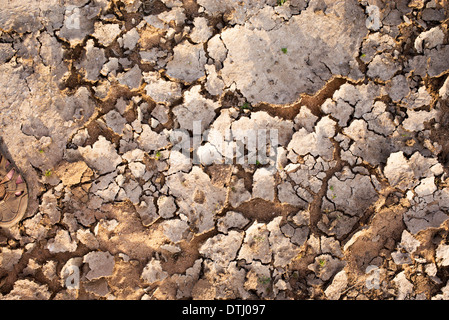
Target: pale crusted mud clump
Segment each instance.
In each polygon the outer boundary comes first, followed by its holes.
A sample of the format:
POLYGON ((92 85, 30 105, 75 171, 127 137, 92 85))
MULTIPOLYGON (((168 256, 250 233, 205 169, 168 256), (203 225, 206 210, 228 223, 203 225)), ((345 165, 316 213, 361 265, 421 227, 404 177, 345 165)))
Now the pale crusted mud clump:
POLYGON ((29 188, 29 205, 25 216, 16 226, 0 229, 0 299, 449 299, 449 40, 448 1, 306 0, 224 0, 66 0, 15 1, 4 2, 0 8, 0 129, 2 152, 20 168, 29 188), (269 158, 253 160, 250 136, 269 158), (232 139, 248 142, 229 153, 232 139), (246 154, 244 161, 237 155, 246 154))

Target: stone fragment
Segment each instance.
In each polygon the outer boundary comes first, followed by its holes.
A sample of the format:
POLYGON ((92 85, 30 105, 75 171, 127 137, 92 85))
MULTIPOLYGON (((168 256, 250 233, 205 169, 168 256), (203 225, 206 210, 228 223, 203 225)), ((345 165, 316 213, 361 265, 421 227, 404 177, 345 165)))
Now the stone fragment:
POLYGON ((138 137, 136 141, 140 149, 145 150, 143 151, 149 152, 161 149, 167 146, 168 142, 167 137, 163 134, 159 134, 152 130, 150 126, 145 124, 146 125, 142 125, 142 132, 138 137))
POLYGON ((82 42, 86 36, 94 32, 94 22, 96 18, 106 6, 106 3, 102 1, 98 1, 88 5, 79 4, 77 5, 70 5, 66 6, 64 14, 64 23, 61 29, 57 32, 58 36, 69 42, 72 47, 82 42))
POLYGON ((86 275, 86 277, 89 281, 111 276, 113 274, 113 270, 115 265, 114 257, 108 252, 98 251, 92 251, 83 256, 83 263, 87 263, 89 267, 89 271, 86 275))
POLYGON ((168 277, 168 273, 164 271, 163 270, 160 261, 153 258, 147 264, 143 270, 141 275, 141 279, 147 283, 152 284, 156 282, 161 281, 168 277))
POLYGON ((200 127, 202 132, 206 129, 213 120, 215 116, 215 111, 220 105, 212 100, 203 97, 200 92, 202 86, 196 85, 189 90, 184 92, 184 103, 180 105, 173 108, 173 113, 178 121, 182 129, 184 129, 192 131, 193 129, 194 121, 200 121, 200 127))
MULTIPOLYGON (((343 75, 357 80, 362 76, 354 60, 363 39, 369 30, 365 28, 364 14, 357 2, 350 0, 343 7, 329 2, 326 10, 335 14, 318 14, 319 10, 311 6, 297 15, 292 16, 287 22, 272 30, 256 29, 248 24, 240 25, 224 30, 220 36, 228 51, 221 74, 225 84, 229 87, 233 82, 247 100, 253 104, 260 102, 279 104, 293 103, 301 93, 313 94, 323 87, 327 80, 333 75, 343 75), (323 37, 321 30, 330 30, 321 41, 315 40, 323 37), (318 56, 322 59, 315 60, 307 58, 318 56), (283 53, 282 48, 286 48, 288 53, 283 53), (338 18, 344 15, 347 19, 338 18)), ((263 6, 262 2, 254 5, 263 6)))
POLYGON ((131 89, 138 89, 140 86, 143 76, 142 78, 142 73, 137 63, 134 67, 127 71, 118 75, 117 78, 118 82, 122 85, 125 85, 131 89))
POLYGON ((123 35, 123 47, 126 49, 133 50, 138 42, 140 37, 140 36, 136 28, 134 28, 132 29, 123 35))
POLYGON ((229 203, 230 203, 232 207, 236 208, 243 203, 251 199, 251 193, 245 188, 244 181, 243 179, 239 179, 232 185, 231 190, 229 197, 229 203))
POLYGON ((397 60, 389 53, 381 53, 383 54, 376 55, 371 62, 368 67, 367 75, 373 80, 378 79, 382 81, 387 81, 393 78, 399 70, 400 70, 401 66, 397 60))
POLYGON ((275 217, 269 224, 268 222, 267 228, 270 232, 269 239, 270 247, 273 253, 273 265, 276 267, 284 267, 290 263, 300 252, 300 247, 294 244, 286 237, 284 235, 280 229, 280 223, 283 217, 275 217))
POLYGON ((92 168, 96 170, 101 174, 104 174, 116 170, 116 168, 122 161, 121 157, 118 154, 112 143, 107 140, 104 136, 99 136, 98 140, 92 146, 80 147, 78 149, 83 157, 86 163, 92 168))
POLYGON ((94 250, 99 248, 99 243, 97 239, 93 233, 88 229, 80 229, 76 232, 76 236, 78 240, 89 248, 89 249, 94 250))
POLYGON ((378 197, 377 193, 372 184, 369 176, 358 174, 354 176, 346 171, 339 177, 335 176, 330 179, 328 183, 327 198, 335 204, 336 210, 341 211, 351 216, 359 216, 365 213, 366 210, 376 201, 378 197))
POLYGON ((405 275, 405 271, 401 271, 393 280, 393 281, 396 285, 398 289, 398 294, 397 292, 396 300, 404 300, 408 298, 411 298, 411 294, 413 293, 413 284, 407 279, 405 275))
POLYGON ((143 199, 139 204, 135 206, 136 210, 140 217, 142 222, 143 226, 147 227, 153 224, 159 217, 157 213, 156 207, 153 201, 153 197, 143 197, 143 199))
POLYGON ((391 185, 400 188, 401 190, 405 190, 409 188, 413 185, 412 181, 414 177, 413 172, 410 167, 409 164, 402 151, 400 151, 390 155, 385 166, 384 173, 391 185))
POLYGON ((144 74, 144 79, 147 84, 145 88, 146 94, 152 98, 155 102, 159 103, 163 103, 170 104, 174 102, 182 97, 181 88, 179 83, 164 80, 159 73, 155 72, 148 72, 144 74))
POLYGON ((324 292, 328 299, 333 300, 338 300, 346 288, 348 284, 348 278, 346 273, 345 270, 343 270, 337 273, 332 281, 331 285, 328 286, 324 292))
POLYGON ((138 179, 139 178, 143 178, 144 175, 146 171, 146 167, 145 164, 138 162, 132 162, 128 164, 128 168, 129 168, 133 176, 138 179))
POLYGON ((442 31, 440 26, 436 26, 438 27, 431 28, 430 30, 423 32, 416 38, 415 43, 415 49, 418 53, 422 53, 424 49, 430 49, 434 48, 439 45, 443 44, 444 38, 445 36, 443 31, 442 31))
POLYGON ((218 219, 217 224, 217 230, 220 232, 227 234, 228 232, 231 228, 242 229, 250 222, 250 220, 244 217, 243 214, 233 211, 228 211, 224 217, 218 219))
MULTIPOLYGON (((318 119, 318 117, 313 114, 308 107, 304 106, 302 107, 301 107, 300 111, 294 120, 295 125, 295 129, 298 130, 301 128, 305 128, 309 133, 313 132, 314 130, 315 125, 318 119)), ((322 107, 324 112, 329 113, 330 110, 324 106, 326 102, 325 103, 322 107), (324 110, 325 107, 327 109, 325 110, 324 110)))
POLYGON ((219 265, 224 267, 228 266, 231 261, 235 259, 238 251, 239 250, 243 240, 243 233, 232 230, 227 235, 219 234, 215 236, 210 238, 200 247, 199 251, 203 256, 212 260, 219 265))
POLYGON ((48 241, 47 248, 51 253, 68 252, 72 252, 76 251, 77 247, 77 243, 76 242, 71 236, 68 231, 61 229, 59 229, 56 234, 56 236, 48 241))
POLYGON ((315 132, 310 133, 305 129, 303 128, 293 134, 293 136, 287 148, 293 150, 297 154, 301 156, 307 155, 309 153, 314 156, 319 156, 328 161, 333 160, 333 155, 334 147, 330 139, 335 135, 335 126, 336 124, 328 115, 319 121, 315 127, 315 132))
POLYGON ((157 201, 159 215, 163 218, 166 219, 173 217, 177 209, 176 206, 175 201, 173 197, 161 196, 160 196, 157 201))
POLYGON ((120 115, 120 113, 114 110, 112 110, 102 117, 104 120, 107 126, 113 130, 113 131, 119 135, 122 135, 125 127, 125 125, 127 122, 125 118, 120 115))
POLYGON ((205 75, 204 65, 206 64, 206 57, 204 49, 202 44, 193 45, 188 42, 184 42, 179 44, 174 48, 174 52, 173 59, 167 63, 167 74, 171 77, 190 83, 197 80, 205 75))
POLYGON ((173 22, 175 26, 179 26, 183 24, 186 18, 185 12, 184 8, 180 7, 175 7, 170 10, 171 11, 166 11, 159 14, 157 17, 166 24, 168 25, 173 22))
POLYGON ((117 24, 108 24, 110 23, 105 24, 101 22, 96 22, 95 25, 95 30, 93 34, 93 38, 94 36, 99 42, 101 44, 106 47, 113 43, 117 37, 121 32, 120 26, 117 24))
POLYGON ((260 198, 269 201, 274 201, 275 193, 275 182, 273 174, 265 168, 261 168, 256 170, 253 177, 253 191, 252 198, 260 198))
POLYGON ((208 21, 206 18, 202 17, 196 17, 193 22, 194 26, 192 33, 191 31, 190 37, 194 43, 203 43, 207 41, 212 35, 212 31, 210 27, 208 25, 208 21))
POLYGON ((241 248, 238 255, 237 259, 244 259, 248 265, 254 261, 259 261, 265 264, 270 263, 272 258, 272 252, 270 248, 269 237, 269 232, 266 225, 262 223, 254 222, 246 231, 244 240, 241 248))
POLYGON ((222 92, 225 85, 223 81, 218 75, 216 71, 216 67, 212 65, 205 65, 205 68, 207 76, 206 88, 211 95, 221 96, 222 92))
POLYGON ((374 5, 368 5, 366 8, 366 12, 368 16, 366 20, 366 27, 371 30, 376 31, 377 31, 381 28, 382 24, 380 14, 380 10, 378 6, 374 5))
MULTIPOLYGON (((355 120, 347 127, 343 129, 343 133, 354 141, 349 149, 352 155, 360 157, 364 160, 373 165, 378 165, 385 162, 389 155, 391 146, 388 143, 387 139, 383 136, 376 133, 368 129, 368 125, 366 121, 359 119, 361 120, 355 120)), ((388 133, 388 128, 383 128, 381 127, 377 129, 382 132, 386 129, 388 133)), ((386 115, 390 130, 392 129, 388 120, 388 115, 386 115)), ((372 124, 376 125, 373 121, 372 124)))
POLYGON ((439 94, 442 99, 446 99, 449 98, 449 77, 447 77, 444 83, 440 89, 439 92, 439 94))
POLYGON ((209 56, 216 61, 221 62, 223 62, 226 58, 227 54, 227 50, 219 34, 217 34, 214 36, 208 41, 207 46, 207 51, 209 56))
POLYGON ((403 75, 398 75, 394 77, 393 77, 390 82, 386 84, 386 89, 389 95, 393 100, 393 101, 397 102, 401 100, 409 94, 410 90, 406 77, 403 75))
POLYGON ((50 300, 51 294, 47 285, 40 285, 32 280, 24 279, 20 279, 15 282, 12 290, 6 295, 1 297, 4 300, 50 300))
POLYGON ((420 184, 414 189, 418 197, 424 197, 432 194, 437 190, 437 186, 435 184, 435 179, 432 175, 432 177, 425 178, 421 180, 420 184))
POLYGON ((6 247, 2 247, 0 258, 0 268, 5 270, 9 272, 13 270, 14 266, 18 263, 21 258, 23 253, 23 249, 10 249, 6 247))
POLYGON ((329 254, 322 254, 315 257, 314 262, 308 266, 308 269, 313 271, 315 273, 316 277, 324 281, 326 281, 343 269, 346 263, 337 258, 336 258, 329 254))
POLYGON ((177 243, 184 239, 188 233, 189 229, 189 226, 186 221, 185 221, 178 219, 172 219, 162 222, 164 235, 173 243, 177 243))
POLYGON ((86 54, 84 58, 80 62, 76 62, 75 65, 77 68, 84 71, 85 77, 87 80, 94 81, 98 80, 99 75, 102 68, 105 62, 107 61, 105 55, 104 50, 95 46, 93 40, 89 39, 86 44, 85 49, 86 47, 86 54))
POLYGON ((438 265, 444 267, 449 265, 449 245, 444 244, 440 244, 437 248, 435 254, 435 255, 437 262, 438 265))
POLYGON ((430 110, 432 111, 428 111, 422 110, 421 111, 407 110, 407 112, 408 118, 403 121, 402 125, 406 130, 411 131, 419 131, 417 132, 424 130, 424 124, 438 117, 438 111, 434 109, 430 110))

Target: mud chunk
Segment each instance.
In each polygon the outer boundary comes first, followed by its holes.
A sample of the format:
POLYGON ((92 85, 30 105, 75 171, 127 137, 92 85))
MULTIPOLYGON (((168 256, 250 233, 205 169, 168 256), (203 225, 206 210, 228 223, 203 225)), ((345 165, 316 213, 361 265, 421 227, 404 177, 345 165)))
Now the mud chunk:
POLYGON ((95 25, 95 30, 93 34, 93 35, 99 42, 101 44, 106 47, 110 45, 117 37, 121 32, 120 26, 117 24, 104 24, 101 22, 96 22, 95 25))
POLYGON ((202 132, 206 129, 215 117, 215 111, 219 106, 219 104, 209 99, 203 97, 200 92, 201 88, 199 85, 193 87, 188 91, 184 92, 184 103, 180 105, 173 108, 173 113, 176 117, 182 129, 193 130, 194 121, 200 121, 200 127, 202 132))
POLYGON ((48 241, 47 248, 50 252, 54 253, 65 252, 73 252, 77 249, 77 245, 76 241, 72 239, 68 231, 62 229, 57 231, 56 236, 48 241))
POLYGON ((118 165, 123 161, 112 144, 103 136, 99 136, 98 141, 93 144, 93 146, 80 147, 79 149, 81 154, 89 166, 96 170, 101 174, 107 173, 115 170, 118 165))
POLYGON ((155 102, 162 103, 170 104, 182 97, 181 88, 179 84, 175 82, 167 81, 162 78, 159 73, 155 72, 149 72, 144 74, 144 79, 147 84, 145 88, 146 94, 152 98, 155 102))
POLYGON ((6 295, 1 298, 7 300, 50 300, 51 293, 48 289, 48 285, 41 285, 31 280, 26 279, 22 279, 15 282, 12 290, 6 295))
POLYGON ((199 251, 203 256, 212 260, 219 265, 226 267, 231 261, 235 259, 238 251, 239 250, 243 240, 243 233, 232 230, 227 235, 219 234, 217 236, 210 238, 200 247, 199 251))
POLYGON ((179 79, 186 82, 192 82, 204 76, 205 74, 204 66, 206 63, 206 57, 204 49, 202 44, 193 45, 188 42, 184 42, 174 47, 174 52, 173 59, 168 62, 167 67, 167 74, 171 77, 179 79))
POLYGON ((168 273, 164 271, 163 270, 160 261, 155 259, 151 259, 147 264, 143 270, 141 275, 141 279, 150 284, 152 284, 156 282, 161 281, 168 277, 168 273))
POLYGON ((117 80, 118 80, 120 84, 128 86, 131 89, 135 89, 139 88, 143 77, 142 78, 142 73, 138 65, 136 64, 135 66, 126 72, 122 73, 117 76, 117 80))
POLYGON ((254 222, 248 229, 246 232, 242 247, 239 252, 238 259, 245 259, 246 263, 248 264, 256 260, 261 262, 265 264, 270 262, 272 254, 270 247, 269 238, 269 232, 265 224, 261 223, 254 222))
POLYGON ((235 82, 237 87, 251 103, 265 102, 277 104, 293 103, 301 93, 315 94, 333 74, 348 76, 357 80, 361 75, 355 65, 354 57, 363 38, 367 32, 363 19, 364 15, 356 1, 348 1, 344 7, 329 5, 328 10, 336 13, 328 15, 318 15, 311 6, 299 15, 291 17, 288 22, 270 31, 256 29, 252 30, 248 25, 229 28, 220 34, 228 52, 222 71, 223 82, 228 86, 235 82), (338 19, 337 15, 344 15, 343 10, 350 13, 351 19, 338 19), (316 42, 324 35, 318 30, 330 30, 325 35, 325 40, 316 42), (320 56, 319 61, 309 60, 311 56, 320 56), (287 48, 287 53, 283 53, 282 48, 287 48))
POLYGON ((444 33, 439 26, 431 29, 422 33, 416 38, 415 43, 415 49, 418 53, 422 53, 424 49, 431 49, 439 45, 443 44, 444 38, 444 33))
POLYGON ((115 266, 114 257, 108 252, 97 251, 93 251, 83 256, 83 262, 88 264, 90 270, 86 275, 87 280, 92 280, 99 279, 105 277, 111 276, 113 274, 114 264, 115 266))
POLYGON ((191 32, 190 37, 194 43, 203 43, 207 41, 212 35, 212 31, 210 27, 208 25, 208 21, 206 18, 202 17, 196 17, 193 22, 194 26, 192 33, 191 32))

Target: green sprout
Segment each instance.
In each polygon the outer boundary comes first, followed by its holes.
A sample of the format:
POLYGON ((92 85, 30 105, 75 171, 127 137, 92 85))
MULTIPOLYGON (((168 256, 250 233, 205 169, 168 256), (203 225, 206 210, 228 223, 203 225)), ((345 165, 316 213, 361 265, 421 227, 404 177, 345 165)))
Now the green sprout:
POLYGON ((42 154, 45 152, 43 149, 39 149, 38 151, 41 155, 42 154))
POLYGON ((277 4, 280 6, 281 6, 286 3, 287 0, 277 0, 277 4))
POLYGON ((46 170, 44 174, 46 178, 47 177, 50 177, 52 175, 52 171, 50 170, 46 170))
POLYGON ((332 185, 328 188, 332 191, 334 191, 334 186, 332 185))
POLYGON ((258 161, 260 160, 256 160, 256 164, 255 162, 256 166, 260 166, 262 164, 258 161))
POLYGON ((287 54, 288 51, 287 48, 283 47, 285 48, 281 48, 281 51, 285 54, 287 54))
POLYGON ((155 155, 156 160, 159 160, 161 156, 161 152, 159 151, 157 151, 155 155))
POLYGON ((365 58, 366 57, 366 53, 365 55, 364 53, 360 55, 360 58, 365 58))
POLYGON ((245 102, 241 107, 240 105, 240 109, 245 110, 246 109, 250 109, 250 106, 248 102, 245 102))
POLYGON ((323 259, 319 259, 318 262, 320 266, 320 267, 324 267, 326 263, 327 262, 323 259))
POLYGON ((271 279, 270 277, 266 276, 262 276, 258 278, 258 282, 264 285, 266 285, 270 283, 271 279))

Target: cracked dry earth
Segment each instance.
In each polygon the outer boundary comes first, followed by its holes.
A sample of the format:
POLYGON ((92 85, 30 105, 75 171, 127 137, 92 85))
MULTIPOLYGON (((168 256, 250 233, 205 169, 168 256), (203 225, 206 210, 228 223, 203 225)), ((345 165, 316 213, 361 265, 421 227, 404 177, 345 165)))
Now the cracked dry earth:
POLYGON ((120 0, 3 0, 0 9, 0 132, 2 151, 22 170, 31 195, 26 215, 18 225, 0 229, 0 299, 449 299, 449 99, 449 6, 446 0, 286 0, 120 0), (278 129, 277 159, 274 164, 218 164, 206 155, 217 149, 213 139, 205 140, 197 151, 202 164, 195 164, 176 149, 170 135, 178 129, 188 130, 185 139, 192 139, 193 120, 202 120, 202 130, 278 129))

